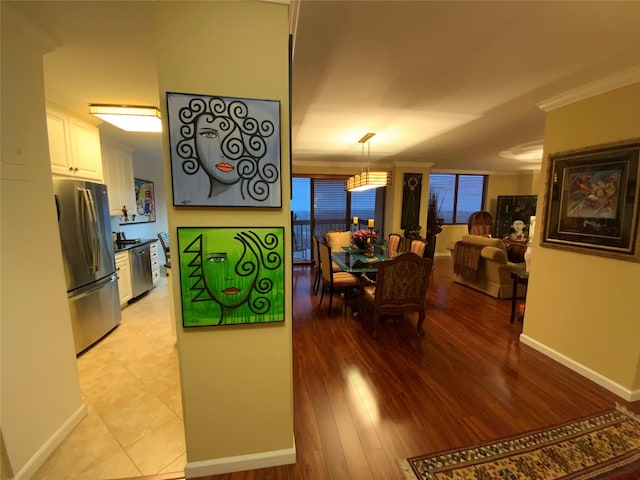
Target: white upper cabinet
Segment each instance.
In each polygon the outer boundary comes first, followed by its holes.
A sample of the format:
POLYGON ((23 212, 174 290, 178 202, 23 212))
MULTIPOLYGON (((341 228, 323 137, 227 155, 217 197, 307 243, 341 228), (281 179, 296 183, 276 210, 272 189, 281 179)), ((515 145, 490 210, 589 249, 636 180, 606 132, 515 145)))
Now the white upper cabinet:
POLYGON ((103 181, 103 174, 99 132, 98 128, 77 118, 72 115, 54 107, 47 106, 47 123, 52 174, 101 182, 103 181))
POLYGON ((121 216, 123 206, 127 207, 128 211, 135 213, 136 206, 132 154, 121 148, 103 142, 102 149, 102 154, 105 182, 107 186, 110 211, 110 215, 115 216, 121 216))

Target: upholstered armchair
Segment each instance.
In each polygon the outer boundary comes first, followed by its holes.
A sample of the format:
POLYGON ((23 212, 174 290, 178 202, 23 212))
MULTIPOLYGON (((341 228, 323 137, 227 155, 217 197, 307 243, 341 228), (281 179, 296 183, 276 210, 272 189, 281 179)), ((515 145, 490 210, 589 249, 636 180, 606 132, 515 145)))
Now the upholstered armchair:
POLYGON ((491 237, 493 229, 493 218, 489 211, 476 211, 469 216, 468 221, 468 230, 469 234, 474 235, 478 235, 487 237, 491 237))
POLYGON ((377 338, 377 327, 383 316, 395 316, 411 312, 418 312, 417 330, 419 335, 424 335, 423 323, 425 318, 425 311, 426 293, 433 264, 433 259, 422 258, 413 253, 409 252, 380 263, 377 272, 377 280, 374 282, 362 276, 362 283, 360 303, 362 314, 369 312, 372 316, 373 324, 372 336, 377 338))
MULTIPOLYGON (((507 247, 502 239, 490 238, 477 235, 464 235, 460 241, 452 242, 448 247, 453 256, 454 282, 462 284, 497 298, 512 298, 513 282, 510 275, 513 270, 526 270, 525 262, 510 262, 507 247)), ((524 285, 518 285, 517 297, 524 297, 526 292, 524 285)))

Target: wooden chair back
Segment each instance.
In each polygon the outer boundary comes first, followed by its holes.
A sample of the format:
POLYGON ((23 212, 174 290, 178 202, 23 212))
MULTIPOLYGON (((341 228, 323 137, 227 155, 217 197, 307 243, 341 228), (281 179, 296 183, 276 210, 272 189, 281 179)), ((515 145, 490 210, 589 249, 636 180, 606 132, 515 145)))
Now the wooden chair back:
POLYGON ((397 256, 393 259, 380 263, 377 273, 377 279, 371 309, 373 313, 374 329, 373 335, 376 336, 376 328, 381 316, 386 315, 395 315, 418 311, 419 316, 417 328, 419 334, 423 336, 424 332, 422 325, 425 317, 425 310, 426 294, 433 265, 433 259, 420 257, 411 251, 397 256))
POLYGON ((423 257, 426 245, 425 241, 421 240, 414 239, 411 243, 410 250, 413 254, 414 253, 420 257, 423 257))
POLYGON ((170 253, 170 248, 169 237, 167 232, 161 232, 157 234, 157 235, 163 250, 165 257, 165 268, 171 268, 170 253))
POLYGON ((388 240, 388 256, 391 258, 396 256, 399 254, 399 250, 401 238, 399 234, 390 233, 388 240))
POLYGON ((325 242, 333 249, 337 249, 343 246, 349 246, 351 242, 351 231, 346 231, 340 230, 338 231, 330 231, 325 234, 325 242))
POLYGON ((320 270, 323 281, 328 286, 332 285, 333 281, 333 273, 331 257, 331 247, 325 243, 318 241, 318 245, 320 264, 320 270))
POLYGON ((314 294, 317 294, 320 282, 321 276, 321 269, 319 247, 319 240, 317 236, 313 234, 312 243, 312 252, 314 264, 314 277, 313 290, 314 294))
POLYGON ((328 305, 328 313, 330 314, 334 294, 339 292, 344 293, 343 304, 343 312, 346 316, 348 292, 356 290, 361 285, 358 277, 350 273, 339 271, 335 272, 332 267, 331 252, 331 247, 325 243, 318 242, 318 247, 320 255, 320 267, 322 279, 322 290, 319 303, 321 305, 323 300, 325 291, 328 291, 329 304, 328 305))

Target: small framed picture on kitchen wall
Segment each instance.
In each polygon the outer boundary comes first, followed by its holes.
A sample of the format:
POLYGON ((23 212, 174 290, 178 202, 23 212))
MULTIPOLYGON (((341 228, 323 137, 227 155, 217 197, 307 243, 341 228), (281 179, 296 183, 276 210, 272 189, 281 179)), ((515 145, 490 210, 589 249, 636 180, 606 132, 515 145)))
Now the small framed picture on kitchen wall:
POLYGON ((156 221, 156 213, 154 187, 154 183, 151 181, 134 178, 134 184, 136 204, 134 208, 129 208, 123 207, 122 215, 120 215, 120 221, 121 225, 154 222, 156 221))
POLYGON ((167 92, 167 101, 173 193, 173 206, 257 207, 282 207, 281 189, 280 101, 264 100, 167 92))

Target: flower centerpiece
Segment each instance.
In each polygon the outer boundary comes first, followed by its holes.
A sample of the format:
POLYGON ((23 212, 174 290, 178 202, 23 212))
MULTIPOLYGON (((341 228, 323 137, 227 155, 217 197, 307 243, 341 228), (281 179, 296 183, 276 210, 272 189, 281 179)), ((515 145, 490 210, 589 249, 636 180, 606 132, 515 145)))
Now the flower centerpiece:
POLYGON ((368 248, 369 242, 369 238, 371 238, 371 243, 376 242, 378 237, 376 231, 367 229, 360 229, 355 231, 354 231, 352 236, 354 245, 359 249, 364 250, 368 248))

